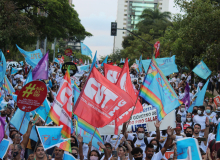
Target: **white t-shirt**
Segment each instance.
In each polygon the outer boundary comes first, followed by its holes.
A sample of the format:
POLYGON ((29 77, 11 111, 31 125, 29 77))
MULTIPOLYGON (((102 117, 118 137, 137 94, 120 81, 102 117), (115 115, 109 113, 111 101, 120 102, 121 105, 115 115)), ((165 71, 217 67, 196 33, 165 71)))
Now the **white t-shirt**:
POLYGON ((116 149, 120 143, 121 138, 122 140, 123 134, 120 134, 119 138, 118 140, 118 135, 113 135, 115 136, 108 135, 106 139, 106 142, 111 144, 113 148, 115 148, 116 149), (117 141, 117 145, 116 143, 117 141))
MULTIPOLYGON (((146 147, 146 145, 144 141, 144 137, 142 140, 140 140, 137 138, 136 142, 134 144, 135 147, 140 147, 143 151, 145 151, 146 147)), ((136 137, 130 134, 128 134, 128 136, 127 140, 129 140, 134 141, 132 140, 136 137)), ((150 141, 156 137, 146 137, 148 141, 148 144, 150 144, 150 141)), ((147 157, 146 156, 145 152, 144 152, 143 153, 143 158, 147 157)))
POLYGON ((179 110, 177 110, 179 111, 176 113, 181 115, 181 121, 184 122, 186 121, 186 115, 187 115, 186 111, 182 112, 179 110))
POLYGON ((206 127, 205 126, 206 118, 205 114, 204 116, 195 115, 193 118, 194 125, 198 123, 199 124, 201 125, 201 130, 205 129, 206 127))
POLYGON ((208 115, 205 113, 204 115, 208 117, 210 122, 212 122, 216 124, 217 124, 216 115, 216 114, 217 113, 213 112, 209 115, 208 115))
POLYGON ((151 160, 161 160, 163 157, 164 159, 164 157, 161 152, 160 150, 158 153, 154 154, 151 160))

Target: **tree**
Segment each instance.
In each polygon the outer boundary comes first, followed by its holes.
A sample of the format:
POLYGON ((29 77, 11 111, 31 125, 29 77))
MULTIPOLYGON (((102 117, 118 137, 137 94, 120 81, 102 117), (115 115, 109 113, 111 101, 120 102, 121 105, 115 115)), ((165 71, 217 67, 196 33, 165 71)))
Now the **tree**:
POLYGON ((24 45, 35 44, 38 37, 41 40, 47 37, 48 41, 52 41, 56 38, 67 38, 70 36, 79 36, 83 38, 86 36, 93 36, 87 32, 80 22, 80 20, 77 13, 72 6, 70 6, 67 0, 6 0, 0 0, 1 5, 0 8, 1 11, 0 16, 0 37, 6 37, 0 40, 0 48, 5 48, 6 46, 11 44, 13 47, 16 43, 24 49, 24 45))
POLYGON ((169 12, 162 12, 157 8, 153 9, 155 10, 149 9, 148 8, 143 11, 141 16, 140 17, 141 21, 137 24, 138 32, 143 33, 149 34, 153 36, 153 38, 157 38, 162 37, 165 31, 168 26, 172 25, 172 23, 170 21, 171 17, 171 13, 169 12))
POLYGON ((166 31, 165 36, 161 38, 161 42, 166 49, 165 53, 166 52, 172 51, 172 54, 176 55, 178 60, 179 60, 191 70, 204 58, 204 62, 212 69, 216 69, 217 64, 220 62, 219 56, 220 40, 220 28, 219 30, 220 20, 219 18, 220 14, 220 8, 218 4, 209 0, 205 1, 201 0, 193 0, 189 2, 182 0, 176 0, 176 2, 186 14, 182 15, 177 15, 174 19, 173 26, 168 28, 166 31))

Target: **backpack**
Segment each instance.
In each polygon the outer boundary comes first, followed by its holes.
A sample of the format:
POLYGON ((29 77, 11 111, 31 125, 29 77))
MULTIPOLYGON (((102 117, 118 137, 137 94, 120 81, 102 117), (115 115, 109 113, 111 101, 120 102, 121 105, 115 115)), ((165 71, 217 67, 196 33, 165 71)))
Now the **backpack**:
MULTIPOLYGON (((144 141, 145 145, 147 146, 148 145, 148 141, 146 137, 145 136, 144 141)), ((133 141, 134 145, 137 140, 137 137, 134 137, 133 141)))

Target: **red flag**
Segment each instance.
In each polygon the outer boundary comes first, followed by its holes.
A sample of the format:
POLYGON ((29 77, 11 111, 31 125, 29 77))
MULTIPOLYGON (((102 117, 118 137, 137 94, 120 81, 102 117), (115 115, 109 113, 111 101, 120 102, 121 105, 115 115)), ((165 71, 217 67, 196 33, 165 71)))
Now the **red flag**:
MULTIPOLYGON (((116 84, 116 85, 129 94, 133 101, 136 102, 137 98, 137 95, 135 93, 131 80, 129 70, 128 60, 127 58, 121 72, 116 84)), ((128 121, 131 115, 133 108, 134 107, 132 107, 120 116, 119 117, 115 122, 115 133, 117 136, 118 132, 118 126, 127 121, 128 121)), ((134 110, 133 114, 139 113, 144 110, 140 102, 138 100, 134 110)))
POLYGON ((134 102, 128 94, 117 86, 112 84, 109 80, 107 80, 94 66, 77 101, 73 110, 73 113, 77 115, 79 117, 95 127, 100 128, 98 127, 103 127, 111 122, 111 121, 116 119, 134 105, 135 102, 134 102))
POLYGON ((104 75, 107 79, 113 83, 116 83, 118 78, 120 74, 122 69, 120 67, 111 65, 109 64, 104 64, 104 75))
POLYGON ((160 55, 159 51, 160 47, 160 42, 158 41, 154 44, 155 50, 155 58, 156 58, 160 55))

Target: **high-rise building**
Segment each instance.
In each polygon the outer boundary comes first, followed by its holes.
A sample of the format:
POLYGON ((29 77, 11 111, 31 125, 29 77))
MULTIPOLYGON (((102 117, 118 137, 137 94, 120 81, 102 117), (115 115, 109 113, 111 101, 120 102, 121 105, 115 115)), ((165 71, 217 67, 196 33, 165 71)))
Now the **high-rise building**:
MULTIPOLYGON (((147 8, 151 9, 155 9, 157 6, 161 12, 168 11, 169 9, 169 0, 118 0, 117 13, 117 21, 116 19, 117 24, 117 28, 125 28, 132 31, 136 30, 136 25, 140 20, 139 16, 142 14, 143 10, 147 8)), ((122 43, 124 39, 128 34, 127 31, 123 30, 117 30, 117 36, 114 37, 114 51, 117 49, 123 49, 122 44, 122 43)))

